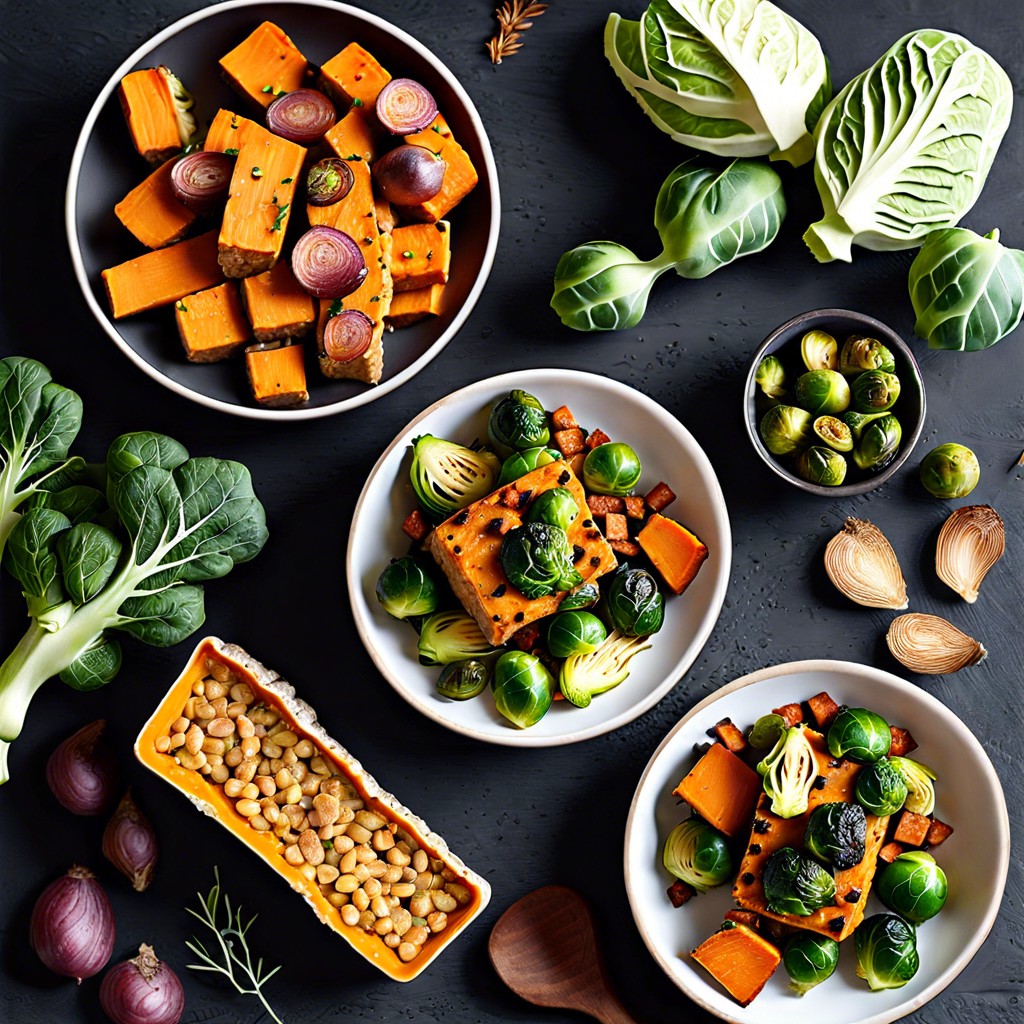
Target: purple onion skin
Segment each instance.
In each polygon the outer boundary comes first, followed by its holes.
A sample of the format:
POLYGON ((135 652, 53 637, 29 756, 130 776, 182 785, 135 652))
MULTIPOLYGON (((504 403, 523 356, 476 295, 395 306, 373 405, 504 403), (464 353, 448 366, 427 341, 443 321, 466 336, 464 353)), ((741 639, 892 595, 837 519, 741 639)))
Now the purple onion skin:
POLYGON ((314 89, 297 89, 276 98, 268 107, 266 113, 266 124, 270 131, 290 141, 304 145, 310 145, 320 141, 336 122, 337 118, 334 106, 326 95, 314 89))
POLYGON ((80 815, 98 815, 111 803, 115 789, 117 772, 113 754, 99 739, 106 725, 104 720, 97 720, 81 729, 59 745, 47 761, 46 776, 48 784, 55 797, 67 810, 80 815))
POLYGON ((327 321, 324 331, 323 342, 326 355, 336 362, 346 363, 358 358, 366 352, 372 341, 374 322, 359 310, 344 310, 327 321))
POLYGON ((376 101, 375 110, 378 120, 386 130, 395 135, 405 135, 426 129, 432 124, 438 113, 437 105, 432 95, 424 86, 412 79, 399 78, 390 80, 381 90, 376 101))
POLYGON ((399 206, 411 206, 430 201, 441 189, 446 168, 445 160, 426 147, 406 144, 392 149, 377 160, 372 169, 373 177, 384 197, 393 204, 399 206))
POLYGON ((226 154, 212 151, 197 151, 184 156, 173 167, 171 173, 171 186, 176 198, 188 208, 198 213, 207 213, 227 201, 235 160, 226 154))
POLYGON ((101 983, 99 997, 102 1010, 114 1024, 178 1024, 184 1011, 185 1000, 181 982, 171 968, 157 959, 152 947, 142 944, 137 958, 119 963, 107 972, 101 983))
POLYGON ((310 229, 298 239, 293 249, 291 263, 293 274, 304 290, 317 297, 331 299, 344 297, 357 289, 368 273, 363 255, 357 243, 346 233, 327 226, 317 226, 310 229))
POLYGON ((150 822, 142 813, 132 798, 130 789, 122 799, 115 813, 105 828, 102 843, 103 855, 131 881, 134 889, 140 892, 145 890, 151 881, 158 854, 158 846, 155 832, 150 822))
POLYGON ((75 865, 65 875, 51 883, 39 897, 33 909, 30 922, 30 941, 33 948, 45 966, 59 975, 75 978, 79 985, 83 979, 97 974, 110 959, 115 937, 115 927, 112 907, 106 894, 89 870, 75 865))

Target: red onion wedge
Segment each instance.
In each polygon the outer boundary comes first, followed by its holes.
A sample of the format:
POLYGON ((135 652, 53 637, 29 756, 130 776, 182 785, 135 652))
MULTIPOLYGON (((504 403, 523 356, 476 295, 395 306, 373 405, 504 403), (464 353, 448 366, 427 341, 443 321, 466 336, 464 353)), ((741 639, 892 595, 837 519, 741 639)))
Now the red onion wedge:
POLYGON ((347 162, 337 157, 331 157, 320 160, 309 169, 306 182, 307 203, 314 206, 325 206, 332 205, 345 197, 354 185, 354 175, 347 162))
POLYGON ((176 198, 188 208, 198 212, 207 212, 226 200, 234 167, 234 159, 226 154, 213 151, 196 151, 181 158, 173 167, 171 173, 171 185, 176 198))
POLYGON ((434 197, 441 189, 446 168, 445 160, 426 147, 406 144, 389 151, 375 162, 372 169, 373 177, 384 197, 393 204, 400 206, 411 206, 426 202, 434 197))
POLYGON ((266 111, 266 124, 270 131, 290 141, 304 145, 310 145, 319 141, 336 124, 337 116, 334 106, 326 95, 313 89, 300 88, 280 96, 269 105, 266 111))
POLYGON ((350 362, 362 356, 369 347, 372 340, 374 322, 359 310, 344 310, 327 320, 324 330, 323 341, 324 351, 333 361, 343 363, 350 362))
POLYGON ((153 947, 142 943, 137 957, 117 964, 106 973, 100 986, 99 997, 102 1010, 114 1024, 178 1024, 184 1011, 185 999, 182 985, 174 971, 156 957, 153 947))
POLYGON ((376 110, 377 118, 385 129, 396 135, 405 135, 425 129, 433 122, 438 112, 437 104, 429 91, 419 83, 410 78, 393 79, 384 86, 376 99, 376 110))
POLYGON ((310 229, 299 238, 292 251, 291 264, 293 273, 301 286, 309 293, 319 298, 341 298, 356 290, 367 274, 366 264, 358 244, 346 233, 327 226, 317 226, 310 229))

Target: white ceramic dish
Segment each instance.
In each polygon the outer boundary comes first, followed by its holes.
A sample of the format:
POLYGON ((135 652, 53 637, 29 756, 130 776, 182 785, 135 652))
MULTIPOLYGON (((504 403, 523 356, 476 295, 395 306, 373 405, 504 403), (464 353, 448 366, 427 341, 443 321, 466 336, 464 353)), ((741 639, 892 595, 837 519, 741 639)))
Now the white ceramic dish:
POLYGON ((449 69, 425 45, 379 16, 333 0, 230 0, 188 14, 147 40, 114 71, 91 107, 77 140, 69 175, 65 208, 66 229, 75 273, 87 304, 104 332, 136 366, 175 393, 206 406, 243 417, 281 422, 327 416, 372 402, 405 383, 434 359, 457 333, 477 301, 491 270, 499 233, 500 205, 496 166, 481 118, 468 94, 449 69), (244 367, 237 357, 214 364, 191 364, 184 358, 170 306, 114 321, 109 312, 100 272, 146 251, 115 218, 112 207, 150 171, 133 149, 115 91, 122 77, 132 70, 164 64, 173 69, 195 96, 198 122, 205 125, 221 105, 247 116, 259 116, 219 77, 217 59, 266 19, 279 25, 311 61, 323 61, 351 40, 358 41, 396 73, 415 78, 431 89, 455 136, 472 158, 480 177, 478 185, 451 215, 454 244, 452 265, 443 314, 385 336, 385 368, 379 385, 324 378, 317 368, 313 344, 306 338, 306 368, 311 400, 300 408, 276 409, 256 406, 249 394, 244 367))
MULTIPOLYGON (((672 729, 654 753, 641 778, 627 819, 624 861, 626 887, 635 921, 652 955, 675 984, 704 1009, 735 1024, 791 1024, 795 1020, 827 1020, 831 1024, 886 1024, 920 1008, 954 980, 982 945, 995 920, 1005 884, 1009 858, 1009 826, 1004 796, 994 769, 978 740, 950 710, 927 692, 895 676, 870 667, 839 661, 804 661, 767 668, 734 681, 702 701, 672 729), (673 909, 664 892, 672 880, 661 864, 662 843, 670 830, 688 814, 671 792, 697 759, 693 746, 707 741, 706 730, 727 715, 744 727, 772 708, 808 698, 823 689, 838 702, 871 708, 891 723, 910 728, 920 747, 913 755, 938 773, 936 814, 957 830, 934 854, 948 877, 950 896, 941 914, 917 929, 921 966, 916 976, 903 988, 872 993, 856 975, 852 940, 845 941, 836 975, 801 998, 789 991, 785 971, 781 966, 756 999, 742 1009, 686 954, 720 926, 725 911, 733 905, 729 884, 673 909)), ((878 913, 886 908, 872 895, 867 914, 878 913)))
POLYGON ((709 460, 692 436, 674 417, 649 398, 627 386, 601 376, 558 369, 536 369, 507 374, 473 384, 433 404, 405 427, 381 456, 367 480, 355 510, 347 552, 347 583, 357 631, 379 670, 401 696, 429 718, 453 730, 495 744, 536 747, 572 743, 614 730, 651 708, 686 672, 707 640, 721 610, 731 567, 731 534, 723 495, 709 460), (410 545, 400 526, 416 502, 408 481, 411 441, 425 432, 467 444, 485 435, 489 407, 514 388, 522 388, 537 396, 549 411, 565 403, 587 429, 601 428, 614 439, 628 441, 639 454, 644 470, 639 489, 642 493, 663 479, 680 496, 665 512, 695 532, 709 548, 709 556, 694 582, 681 597, 667 599, 664 627, 652 640, 652 648, 637 656, 629 679, 596 699, 583 710, 558 701, 538 724, 526 730, 515 729, 498 714, 488 691, 465 703, 439 699, 434 690, 438 670, 418 665, 415 632, 385 614, 374 597, 375 580, 389 559, 405 553, 410 545))

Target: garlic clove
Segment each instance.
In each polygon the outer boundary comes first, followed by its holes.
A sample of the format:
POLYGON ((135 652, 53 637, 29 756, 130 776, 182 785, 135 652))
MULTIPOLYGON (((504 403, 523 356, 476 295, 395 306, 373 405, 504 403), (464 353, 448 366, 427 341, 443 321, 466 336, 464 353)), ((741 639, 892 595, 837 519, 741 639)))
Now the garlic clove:
POLYGON ((908 607, 906 584, 894 550, 882 532, 870 522, 850 517, 846 519, 843 529, 827 545, 824 558, 826 572, 837 589, 851 600, 864 606, 877 608, 902 609, 908 607))
POLYGON ((974 505, 958 508, 943 524, 938 537, 936 552, 936 571, 940 579, 971 604, 976 601, 981 583, 989 570, 1003 556, 1005 549, 1005 533, 1002 519, 994 509, 986 505, 974 505))
POLYGON ((978 663, 986 657, 987 652, 984 646, 941 617, 922 613, 911 613, 894 618, 885 637, 890 650, 894 657, 910 670, 922 674, 948 674, 978 663))

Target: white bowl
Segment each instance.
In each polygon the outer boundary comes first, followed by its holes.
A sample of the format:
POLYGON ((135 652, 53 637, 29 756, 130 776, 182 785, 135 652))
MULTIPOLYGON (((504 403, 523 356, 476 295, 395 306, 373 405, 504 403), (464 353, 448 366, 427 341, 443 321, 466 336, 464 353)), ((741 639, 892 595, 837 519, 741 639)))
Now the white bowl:
POLYGON ((121 63, 98 94, 81 129, 71 162, 65 208, 66 229, 75 273, 88 307, 111 340, 140 369, 175 393, 205 406, 239 416, 280 422, 321 417, 355 408, 380 398, 406 382, 433 360, 456 334, 479 298, 493 263, 499 231, 500 207, 497 170, 483 123, 469 95, 446 65, 417 39, 374 14, 331 0, 230 0, 191 13, 158 32, 121 63), (454 134, 473 160, 481 180, 451 216, 454 243, 451 273, 446 289, 447 307, 441 314, 385 336, 384 374, 378 386, 322 377, 308 335, 305 341, 310 400, 301 407, 277 409, 257 406, 249 394, 244 367, 237 357, 213 364, 189 364, 182 351, 170 306, 114 321, 109 312, 100 272, 146 251, 115 218, 112 207, 150 171, 133 148, 115 92, 122 77, 132 70, 166 64, 195 95, 198 123, 205 124, 221 105, 250 117, 257 116, 249 105, 219 78, 217 60, 265 19, 277 23, 312 62, 324 61, 349 41, 359 41, 393 71, 419 80, 432 91, 454 134))
POLYGON ((428 717, 452 730, 495 744, 536 747, 573 743, 616 729, 648 710, 673 687, 694 661, 709 636, 722 607, 731 565, 731 534, 723 495, 709 460, 692 436, 674 417, 649 398, 627 386, 598 375, 560 369, 534 369, 497 376, 463 388, 426 409, 401 431, 376 463, 364 487, 354 514, 347 554, 347 583, 357 631, 378 669, 402 697, 428 717), (548 410, 566 404, 585 428, 602 428, 612 439, 626 441, 636 449, 643 466, 640 493, 665 480, 679 497, 665 512, 683 523, 704 541, 710 554, 695 580, 681 597, 668 597, 663 629, 652 638, 652 648, 637 655, 629 678, 582 710, 559 700, 538 724, 519 731, 499 715, 488 691, 466 702, 451 702, 435 695, 436 669, 418 665, 415 633, 408 626, 389 617, 378 604, 373 590, 379 573, 391 558, 404 554, 410 545, 400 526, 416 502, 408 481, 411 440, 426 433, 467 444, 485 436, 489 407, 515 387, 536 395, 548 410))
MULTIPOLYGON (((954 980, 981 946, 995 921, 1005 884, 1009 859, 1009 826, 1004 796, 994 769, 978 740, 954 713, 927 692, 895 676, 870 667, 840 661, 818 660, 777 665, 738 679, 702 701, 672 729, 654 753, 639 782, 627 820, 624 859, 626 888, 636 924, 652 955, 675 984, 704 1009, 735 1024, 791 1024, 795 1020, 821 1019, 831 1024, 886 1024, 920 1008, 954 980), (696 761, 694 746, 707 740, 706 730, 726 716, 743 728, 779 705, 805 700, 824 689, 838 702, 873 709, 891 723, 910 729, 920 748, 912 754, 938 773, 936 814, 955 828, 955 833, 933 853, 949 880, 949 900, 940 915, 917 929, 921 966, 916 976, 903 988, 872 993, 856 976, 852 939, 844 942, 837 973, 801 998, 791 992, 782 965, 749 1007, 741 1008, 687 954, 718 928, 733 902, 728 884, 673 909, 664 892, 673 880, 661 865, 661 849, 667 833, 687 815, 671 792, 696 761)), ((872 894, 867 914, 886 909, 872 894)))

